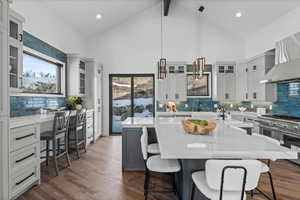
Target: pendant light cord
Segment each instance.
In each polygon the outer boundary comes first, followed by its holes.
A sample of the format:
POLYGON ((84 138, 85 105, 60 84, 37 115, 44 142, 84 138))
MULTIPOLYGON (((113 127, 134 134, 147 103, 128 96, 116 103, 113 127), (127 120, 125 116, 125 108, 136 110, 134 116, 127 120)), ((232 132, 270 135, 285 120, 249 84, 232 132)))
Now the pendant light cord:
POLYGON ((165 0, 161 0, 161 58, 163 58, 163 1, 165 0))

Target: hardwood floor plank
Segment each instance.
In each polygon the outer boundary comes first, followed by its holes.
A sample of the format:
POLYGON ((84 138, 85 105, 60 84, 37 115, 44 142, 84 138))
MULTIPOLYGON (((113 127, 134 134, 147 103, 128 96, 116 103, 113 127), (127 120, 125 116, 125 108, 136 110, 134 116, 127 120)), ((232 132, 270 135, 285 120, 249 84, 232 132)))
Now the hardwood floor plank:
MULTIPOLYGON (((60 176, 55 177, 51 165, 49 170, 43 166, 42 169, 42 185, 33 188, 17 199, 20 200, 144 200, 143 192, 144 172, 128 172, 122 173, 121 166, 121 137, 117 136, 112 137, 106 137, 102 138, 88 148, 88 153, 82 155, 81 159, 72 161, 70 168, 65 169, 60 172, 60 176)), ((300 192, 299 188, 300 182, 300 167, 287 161, 278 161, 272 163, 271 169, 273 174, 274 182, 279 200, 300 200, 300 192)), ((163 187, 169 187, 169 177, 156 175, 151 179, 153 184, 163 187)), ((150 196, 148 200, 174 200, 177 198, 172 194, 155 194, 150 196)), ((264 175, 261 179, 259 187, 268 194, 271 195, 271 190, 268 177, 264 175)), ((256 194, 252 200, 266 200, 263 196, 256 194)), ((251 199, 249 196, 247 199, 251 199)))

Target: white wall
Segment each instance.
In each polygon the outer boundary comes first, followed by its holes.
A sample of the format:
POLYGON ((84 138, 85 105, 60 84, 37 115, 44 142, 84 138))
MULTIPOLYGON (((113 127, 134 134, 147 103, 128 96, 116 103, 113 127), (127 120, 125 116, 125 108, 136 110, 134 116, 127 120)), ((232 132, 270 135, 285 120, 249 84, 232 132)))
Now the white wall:
MULTIPOLYGON (((160 57, 160 5, 157 5, 133 17, 122 24, 104 33, 102 33, 90 39, 88 46, 89 54, 104 64, 104 102, 104 107, 103 111, 104 115, 104 132, 106 136, 109 131, 109 82, 108 78, 110 73, 154 73, 156 69, 156 63, 160 57)), ((199 12, 192 12, 183 7, 172 3, 172 13, 166 18, 164 23, 166 35, 164 56, 170 61, 187 61, 191 63, 196 57, 203 56, 207 58, 208 63, 213 63, 217 61, 234 60, 244 58, 245 54, 244 41, 235 36, 233 33, 228 32, 206 20, 199 12)))
POLYGON ((275 42, 276 42, 282 39, 295 33, 300 32, 300 7, 298 7, 293 10, 272 22, 272 23, 268 25, 262 29, 258 31, 246 40, 246 56, 248 57, 252 57, 270 49, 275 48, 275 42))
POLYGON ((24 30, 32 34, 42 40, 48 43, 62 51, 68 53, 79 53, 86 56, 85 44, 86 46, 85 38, 81 34, 68 24, 66 23, 54 13, 40 4, 35 2, 15 1, 11 4, 11 8, 20 14, 25 17, 26 21, 24 25, 24 30))

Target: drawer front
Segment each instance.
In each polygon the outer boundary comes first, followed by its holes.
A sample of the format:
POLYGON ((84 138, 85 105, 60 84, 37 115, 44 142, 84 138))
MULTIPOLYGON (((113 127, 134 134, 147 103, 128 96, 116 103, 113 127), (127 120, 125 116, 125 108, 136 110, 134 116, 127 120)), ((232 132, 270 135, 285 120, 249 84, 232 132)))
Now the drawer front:
POLYGON ((14 152, 10 153, 10 169, 12 169, 11 172, 16 172, 25 168, 28 166, 32 165, 34 163, 39 164, 39 156, 40 154, 38 150, 38 145, 34 144, 27 147, 14 152))
POLYGON ((94 125, 93 121, 89 121, 91 122, 87 122, 86 126, 87 130, 89 129, 93 129, 93 125, 94 125))
POLYGON ((39 132, 39 127, 37 126, 25 126, 27 127, 16 128, 11 130, 10 141, 11 146, 10 150, 11 152, 22 148, 27 146, 38 142, 39 140, 40 135, 39 132))
POLYGON ((26 190, 32 185, 39 180, 39 170, 38 165, 32 165, 16 173, 12 176, 10 178, 10 198, 14 198, 19 195, 26 190))

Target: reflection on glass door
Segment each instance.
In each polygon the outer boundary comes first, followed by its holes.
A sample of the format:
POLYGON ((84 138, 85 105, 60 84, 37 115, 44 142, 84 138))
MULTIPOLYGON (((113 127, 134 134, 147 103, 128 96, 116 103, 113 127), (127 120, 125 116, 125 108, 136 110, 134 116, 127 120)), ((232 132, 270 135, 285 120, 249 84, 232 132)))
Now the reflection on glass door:
POLYGON ((131 77, 112 77, 111 83, 112 97, 112 123, 113 121, 112 132, 114 133, 118 133, 122 131, 122 124, 121 124, 126 118, 131 116, 131 98, 132 100, 131 91, 131 77))
POLYGON ((122 121, 126 120, 129 117, 152 117, 154 114, 154 74, 122 74, 120 75, 110 75, 110 134, 120 134, 122 131, 122 121))
POLYGON ((154 83, 153 77, 135 77, 133 78, 134 90, 134 107, 133 112, 134 110, 133 116, 136 117, 153 117, 153 112, 154 106, 153 102, 154 96, 154 92, 153 87, 154 83))

